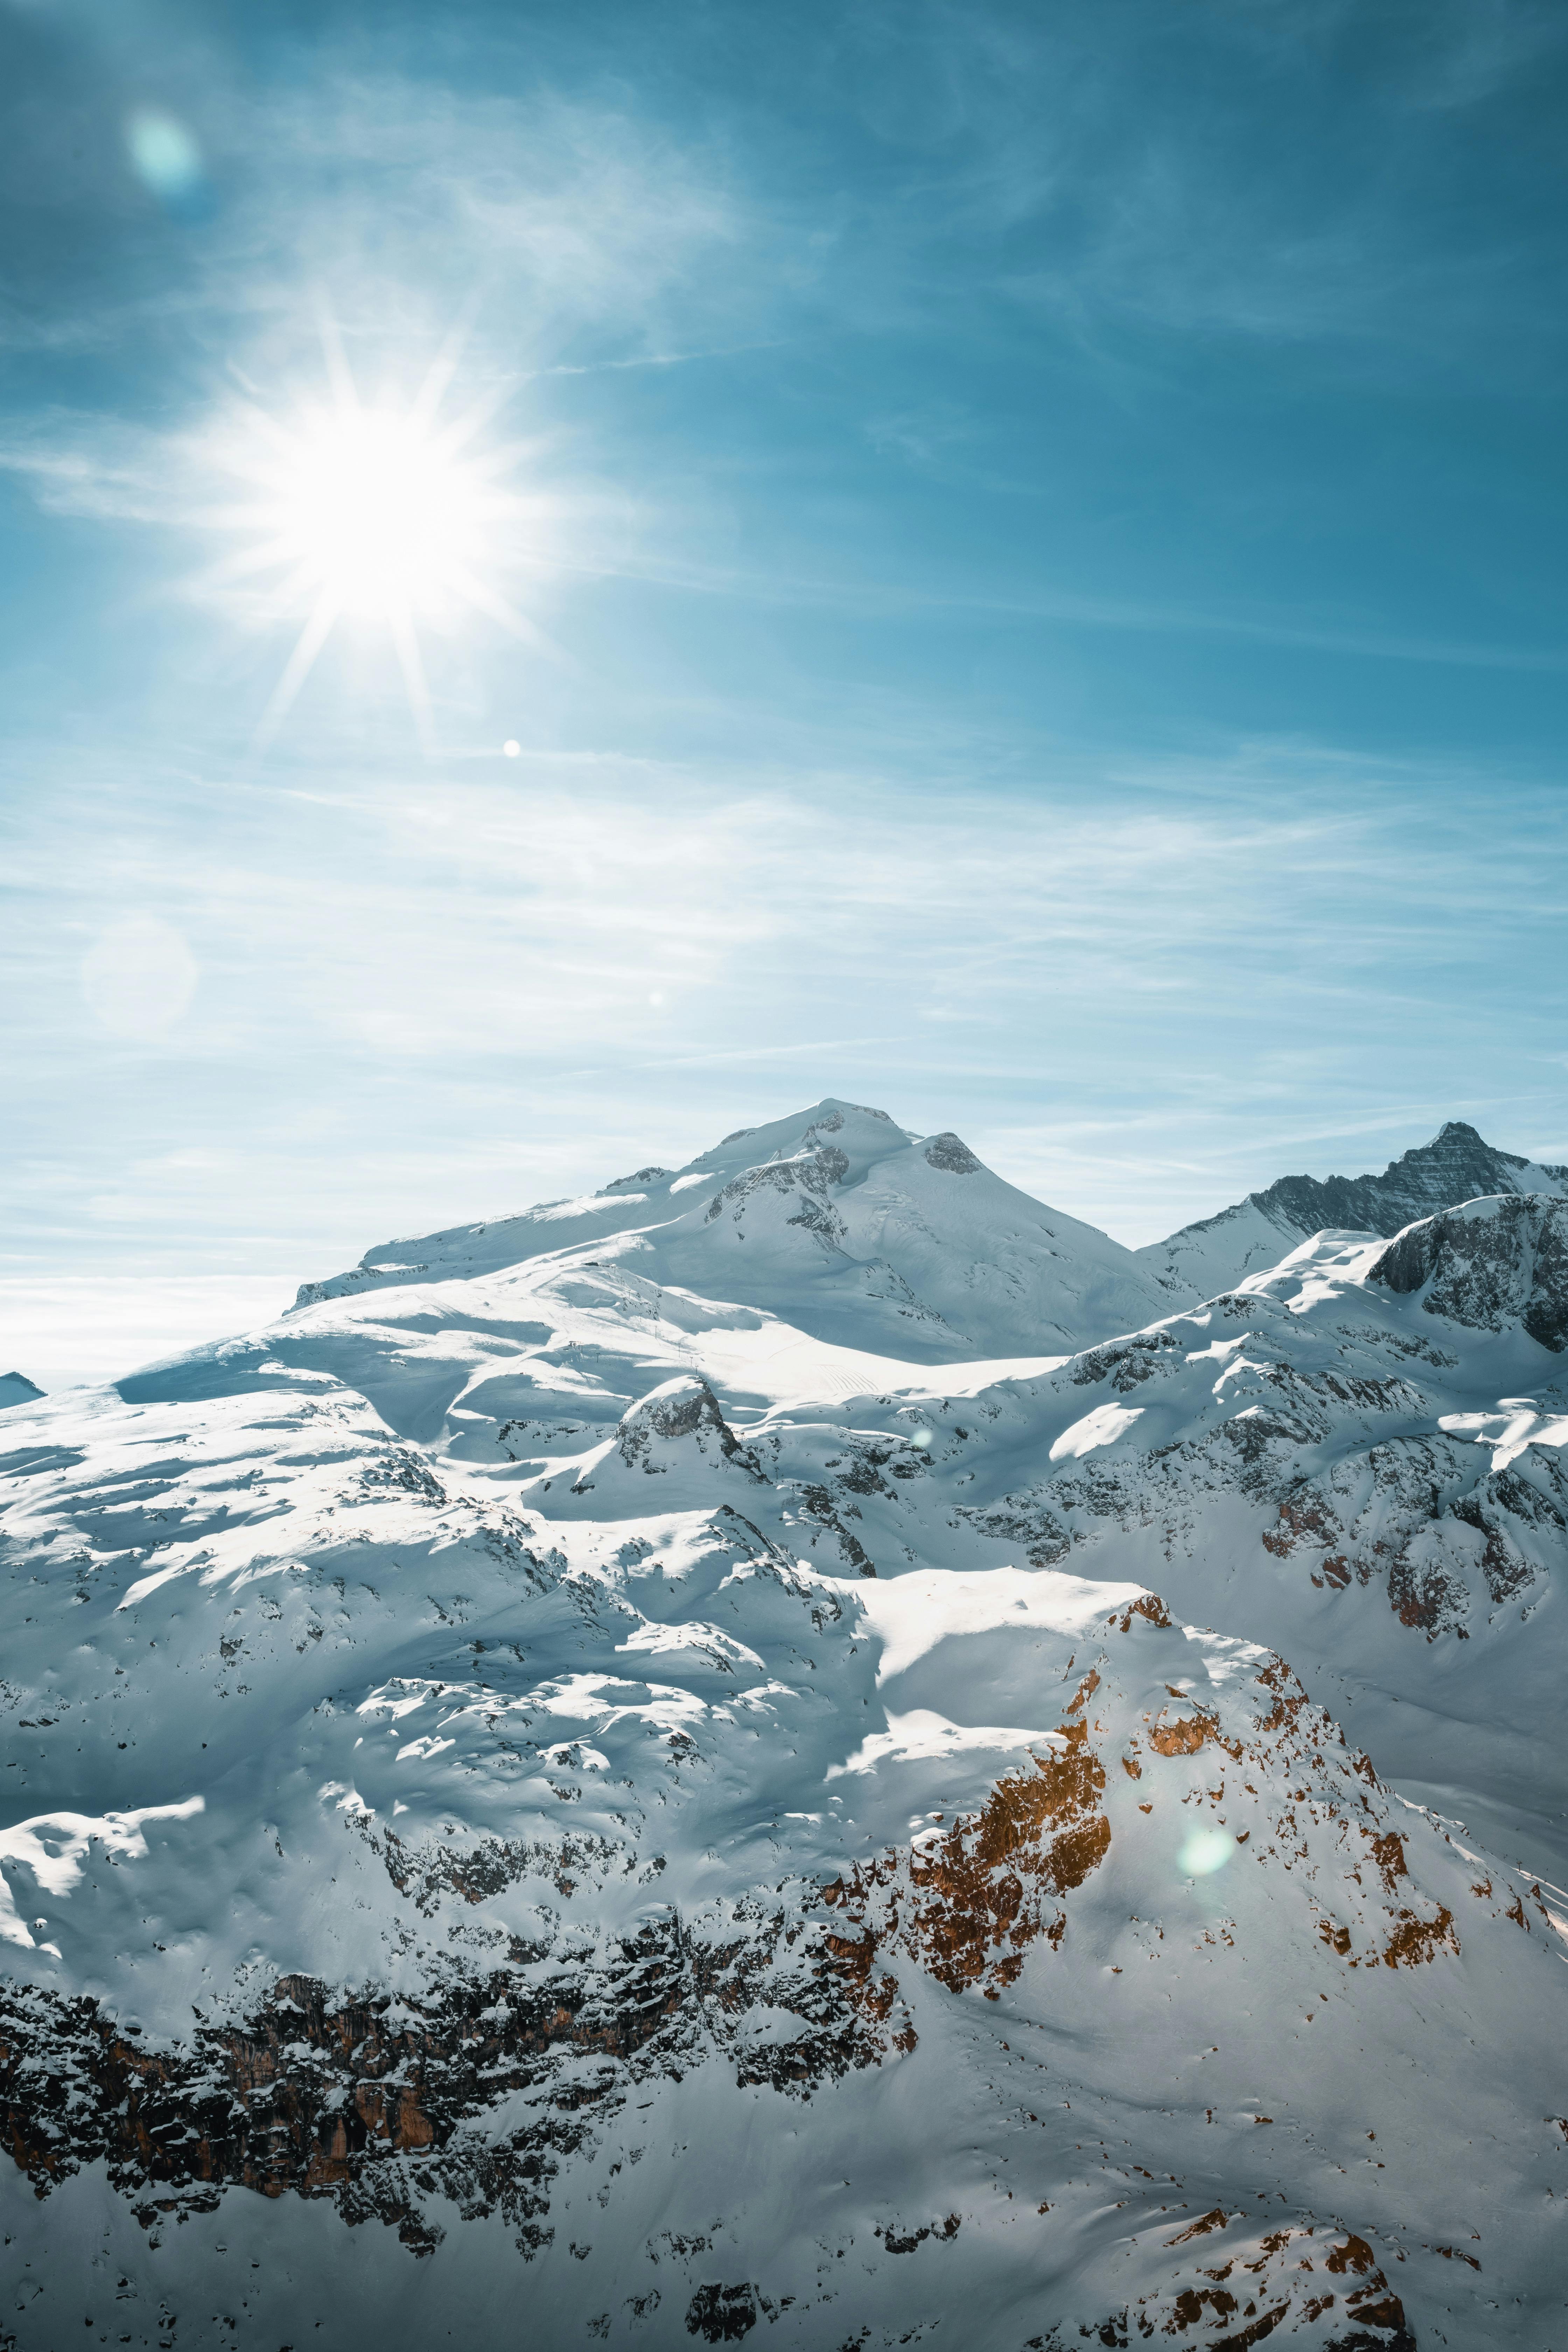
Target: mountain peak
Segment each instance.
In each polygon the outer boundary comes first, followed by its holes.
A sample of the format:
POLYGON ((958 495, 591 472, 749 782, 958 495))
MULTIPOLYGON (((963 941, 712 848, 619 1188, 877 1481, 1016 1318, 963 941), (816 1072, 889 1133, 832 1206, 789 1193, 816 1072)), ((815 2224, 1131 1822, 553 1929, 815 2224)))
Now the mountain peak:
POLYGON ((733 1132, 676 1171, 650 1162, 590 1194, 376 1248, 347 1273, 300 1287, 296 1307, 305 1310, 370 1289, 514 1275, 533 1261, 560 1267, 579 1250, 590 1270, 606 1263, 660 1286, 744 1302, 816 1336, 862 1348, 874 1329, 889 1355, 925 1361, 994 1357, 1040 1357, 1140 1327, 1163 1309, 1163 1295, 1121 1244, 1006 1184, 950 1129, 917 1135, 879 1108, 829 1096, 790 1116, 733 1132))
POLYGON ((841 1123, 845 1115, 879 1120, 900 1133, 889 1112, 831 1096, 783 1118, 730 1131, 713 1150, 722 1152, 731 1146, 783 1131, 809 1131, 817 1125, 826 1126, 835 1120, 841 1123))
POLYGON ((1412 1147, 1378 1174, 1318 1179, 1304 1174, 1285 1176, 1216 1215, 1187 1227, 1137 1254, 1172 1297, 1213 1296, 1276 1264, 1282 1254, 1326 1229, 1393 1237, 1412 1223, 1477 1199, 1507 1194, 1568 1196, 1568 1168, 1532 1161, 1490 1145, 1472 1125, 1458 1119, 1446 1121, 1429 1142, 1412 1147))
POLYGON ((1430 1150, 1443 1145, 1461 1145, 1484 1150, 1490 1149, 1478 1130, 1469 1123, 1460 1120, 1447 1120, 1437 1131, 1426 1146, 1414 1149, 1430 1150))

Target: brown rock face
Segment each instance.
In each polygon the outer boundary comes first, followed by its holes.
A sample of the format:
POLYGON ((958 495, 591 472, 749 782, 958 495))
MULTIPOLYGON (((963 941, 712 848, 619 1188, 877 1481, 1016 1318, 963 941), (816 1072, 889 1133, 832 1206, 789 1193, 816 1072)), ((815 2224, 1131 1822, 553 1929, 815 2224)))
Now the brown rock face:
POLYGON ((1031 1768, 999 1780, 979 1814, 955 1822, 941 1835, 859 1865, 825 1890, 824 1902, 841 1910, 858 1933, 846 1943, 867 1979, 879 1947, 900 1950, 952 1991, 977 1987, 992 1999, 1019 1974, 1026 1948, 1042 1934, 1059 1946, 1067 1920, 1052 1900, 1081 1884, 1103 1861, 1112 1840, 1110 1823, 1100 1807, 1107 1776, 1082 1718, 1064 1723, 1047 1753, 1031 1755, 1031 1768))
POLYGON ((332 2199, 346 2221, 381 2219, 417 2252, 429 2252, 441 2233, 422 2213, 424 2192, 438 2190, 473 2213, 500 2211, 525 2256, 547 2241, 551 2179, 641 2079, 673 2074, 734 2042, 733 2020, 759 1997, 798 2016, 799 2036, 740 2060, 739 2079, 799 2089, 883 2056, 885 2041, 868 2038, 862 2007, 847 2000, 818 1937, 781 1916, 754 1920, 726 1947, 696 1944, 671 1911, 594 1969, 557 1968, 539 1981, 538 1955, 518 1948, 513 1966, 449 1981, 415 2001, 343 1995, 303 1976, 284 1976, 244 2022, 204 2025, 175 2047, 144 2047, 92 2001, 20 1987, 0 1993, 0 2142, 42 2196, 82 2166, 100 2159, 145 2226, 156 2230, 163 2215, 215 2205, 223 2186, 332 2199), (532 2122, 501 2140, 465 2141, 458 2127, 512 2091, 542 2090, 532 2122), (598 2056, 598 2072, 584 2079, 583 2056, 598 2056), (571 2080, 553 2084, 567 2059, 571 2080))
POLYGON ((1417 2352, 1400 2301, 1364 2239, 1352 2233, 1295 2224, 1258 2235, 1245 2215, 1216 2209, 1161 2242, 1163 2251, 1193 2246, 1190 2271, 1164 2291, 1139 2298, 1095 2325, 1055 2328, 1028 2341, 1042 2352, 1067 2352, 1068 2343, 1085 2339, 1112 2347, 1167 2339, 1210 2352, 1244 2352, 1279 2335, 1296 2339, 1307 2331, 1322 2352, 1417 2352))

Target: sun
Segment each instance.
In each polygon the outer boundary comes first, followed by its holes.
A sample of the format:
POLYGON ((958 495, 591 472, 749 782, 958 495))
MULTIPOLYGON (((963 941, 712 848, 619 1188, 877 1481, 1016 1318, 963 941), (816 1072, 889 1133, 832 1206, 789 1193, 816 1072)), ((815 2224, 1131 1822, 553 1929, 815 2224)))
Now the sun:
POLYGON ((348 617, 387 621, 464 592, 487 558, 487 502, 471 469, 408 415, 364 412, 328 415, 296 436, 279 472, 273 524, 273 549, 279 563, 295 568, 348 617))
POLYGON ((300 622, 296 640, 265 709, 256 740, 260 750, 277 734, 330 636, 341 625, 384 630, 395 648, 416 730, 426 750, 434 750, 434 727, 420 638, 422 625, 449 630, 467 614, 482 613, 537 647, 541 634, 501 591, 500 581, 535 555, 543 501, 524 497, 513 478, 518 452, 486 441, 490 406, 479 405, 443 424, 439 413, 454 374, 461 337, 450 341, 410 402, 362 400, 334 327, 322 321, 326 392, 278 412, 249 401, 237 409, 226 439, 223 463, 247 485, 244 497, 212 518, 240 542, 207 577, 217 583, 260 588, 263 618, 300 622))

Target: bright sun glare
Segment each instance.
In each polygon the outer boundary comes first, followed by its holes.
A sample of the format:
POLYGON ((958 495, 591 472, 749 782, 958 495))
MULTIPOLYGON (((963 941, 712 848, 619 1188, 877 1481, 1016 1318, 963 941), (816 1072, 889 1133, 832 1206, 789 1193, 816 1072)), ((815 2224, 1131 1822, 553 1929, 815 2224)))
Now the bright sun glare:
POLYGON ((279 477, 275 541, 280 562, 295 562, 347 617, 392 621, 464 587, 485 559, 485 512, 479 487, 457 458, 408 416, 372 412, 328 418, 299 438, 279 477))
POLYGON ((433 721, 419 639, 421 623, 449 630, 465 613, 481 612, 535 646, 539 635, 500 591, 499 576, 525 557, 522 538, 540 502, 523 499, 507 481, 516 451, 482 446, 489 408, 476 408, 451 425, 437 423, 460 352, 461 335, 450 340, 410 404, 362 403, 333 324, 322 321, 330 398, 285 418, 254 404, 241 410, 242 439, 227 462, 249 485, 245 503, 226 509, 217 520, 247 541, 214 575, 227 582, 271 580, 263 609, 271 618, 301 617, 300 631, 260 721, 258 748, 277 733, 333 629, 342 622, 385 628, 395 649, 416 727, 426 750, 434 748, 433 721))

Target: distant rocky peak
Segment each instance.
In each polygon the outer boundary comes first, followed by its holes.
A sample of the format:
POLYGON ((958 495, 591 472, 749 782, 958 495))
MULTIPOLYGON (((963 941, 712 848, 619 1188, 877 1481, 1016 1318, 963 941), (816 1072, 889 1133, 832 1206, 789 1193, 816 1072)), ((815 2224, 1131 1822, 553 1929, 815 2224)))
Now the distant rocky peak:
POLYGON ((1504 1195, 1568 1197, 1568 1167, 1538 1161, 1491 1146, 1468 1121, 1447 1120, 1429 1141, 1412 1147, 1378 1174, 1283 1177, 1231 1206, 1137 1253, 1169 1296, 1212 1296, 1270 1267, 1294 1244, 1328 1230, 1392 1238, 1411 1223, 1470 1201, 1504 1195))
POLYGON ((45 1391, 25 1375, 15 1370, 0 1377, 0 1410, 34 1401, 43 1397, 45 1391))
POLYGON ((1542 1178, 1550 1191, 1568 1189, 1568 1167, 1533 1164, 1524 1157, 1493 1148, 1467 1122, 1449 1120, 1427 1144, 1416 1146, 1388 1164, 1383 1174, 1346 1178, 1287 1177, 1251 1197, 1268 1213, 1283 1216, 1305 1234, 1330 1225, 1393 1235, 1414 1218, 1470 1200, 1500 1193, 1527 1193, 1537 1190, 1542 1178))
POLYGON ((798 1146, 817 1136, 837 1134, 847 1121, 872 1120, 901 1136, 903 1132, 885 1110, 834 1097, 824 1097, 820 1102, 793 1116, 760 1127, 738 1129, 724 1137, 714 1150, 721 1151, 740 1143, 792 1136, 798 1146))
MULTIPOLYGON (((1466 1147, 1485 1150, 1489 1149, 1478 1129, 1467 1122, 1459 1120, 1446 1121, 1427 1146, 1412 1148, 1412 1152, 1431 1151, 1446 1146, 1452 1148, 1466 1147)), ((1500 1153, 1497 1156, 1508 1159, 1515 1156, 1500 1153)))
MULTIPOLYGON (((1493 1147, 1468 1122, 1453 1120, 1446 1122, 1427 1145, 1415 1147, 1390 1165, 1387 1175, 1392 1176, 1398 1171, 1492 1170, 1527 1171, 1532 1165, 1527 1157, 1493 1147)), ((1568 1169, 1548 1168, 1545 1172, 1559 1177, 1568 1175, 1568 1169)), ((1529 1184, 1518 1189, 1530 1190, 1529 1184)))

